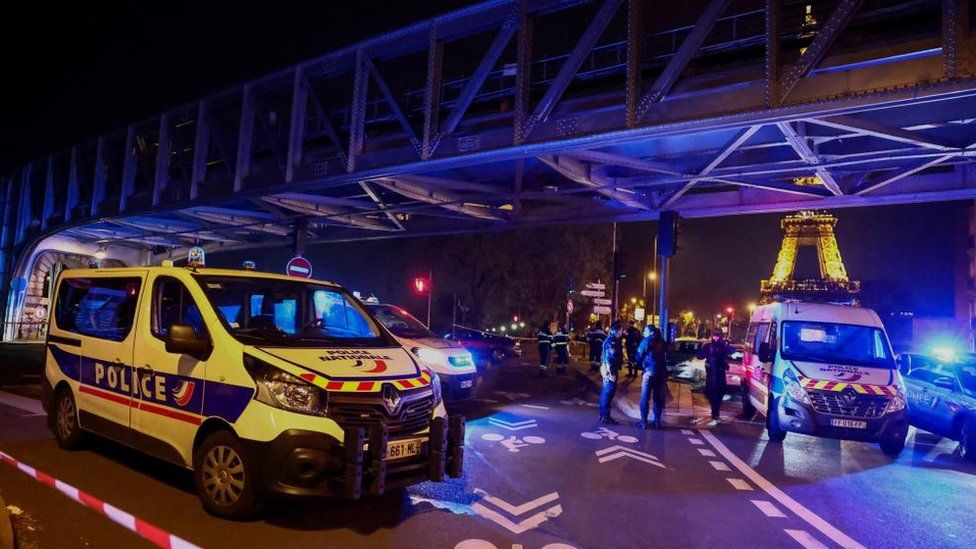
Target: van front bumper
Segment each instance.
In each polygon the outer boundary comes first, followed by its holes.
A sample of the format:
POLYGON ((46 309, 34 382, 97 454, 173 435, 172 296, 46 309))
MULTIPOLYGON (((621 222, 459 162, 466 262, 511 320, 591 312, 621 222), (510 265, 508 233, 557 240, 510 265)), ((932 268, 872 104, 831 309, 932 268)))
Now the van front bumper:
POLYGON ((826 438, 872 442, 903 437, 909 426, 906 410, 893 413, 888 413, 876 418, 837 416, 818 412, 809 405, 795 401, 785 394, 779 401, 777 415, 780 428, 786 431, 826 438), (864 422, 863 428, 835 425, 833 420, 864 422))
POLYGON ((265 493, 301 497, 342 497, 356 500, 365 495, 382 495, 389 489, 401 488, 429 480, 441 483, 446 476, 457 478, 461 476, 463 468, 463 447, 465 424, 464 416, 454 415, 449 418, 434 418, 430 423, 429 434, 399 437, 391 440, 426 437, 420 455, 391 461, 387 456, 388 438, 384 425, 377 425, 368 430, 361 428, 346 429, 344 442, 323 433, 297 429, 287 430, 268 442, 242 440, 247 453, 257 464, 265 493))

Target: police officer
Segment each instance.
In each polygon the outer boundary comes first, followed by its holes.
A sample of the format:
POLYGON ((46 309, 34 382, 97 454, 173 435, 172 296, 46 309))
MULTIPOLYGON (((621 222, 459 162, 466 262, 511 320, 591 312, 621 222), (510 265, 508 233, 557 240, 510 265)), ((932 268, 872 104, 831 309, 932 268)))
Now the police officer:
POLYGON ((606 333, 603 329, 601 323, 595 323, 587 333, 587 338, 589 349, 590 372, 594 372, 598 371, 600 364, 600 357, 603 343, 606 337, 606 333))
POLYGON ((556 354, 556 360, 557 374, 561 375, 565 375, 569 359, 569 329, 565 326, 560 326, 552 339, 552 346, 556 354))
POLYGON ((635 324, 635 320, 630 320, 625 333, 625 346, 627 354, 627 359, 628 371, 627 378, 635 377, 639 365, 637 359, 638 350, 641 339, 641 335, 635 324))
POLYGON ((640 406, 641 420, 637 422, 636 426, 641 429, 646 429, 650 402, 652 396, 653 402, 654 417, 652 427, 656 429, 660 429, 667 392, 667 385, 666 344, 659 329, 653 326, 649 325, 644 328, 643 338, 637 351, 637 362, 643 371, 642 378, 640 406))
POLYGON ((697 353, 697 358, 705 360, 706 378, 705 392, 711 404, 711 425, 715 426, 719 422, 721 404, 726 390, 726 372, 729 368, 728 359, 736 350, 724 337, 723 328, 717 327, 712 333, 710 342, 702 346, 697 353))
POLYGON ((610 408, 615 392, 618 374, 623 364, 622 322, 616 321, 611 324, 609 333, 603 344, 601 356, 601 366, 600 371, 603 382, 599 408, 599 420, 605 424, 619 424, 611 417, 610 408))
POLYGON ((550 330, 549 323, 544 323, 540 328, 537 337, 538 347, 540 359, 539 370, 539 377, 543 378, 547 377, 547 372, 550 355, 552 349, 553 335, 550 330))

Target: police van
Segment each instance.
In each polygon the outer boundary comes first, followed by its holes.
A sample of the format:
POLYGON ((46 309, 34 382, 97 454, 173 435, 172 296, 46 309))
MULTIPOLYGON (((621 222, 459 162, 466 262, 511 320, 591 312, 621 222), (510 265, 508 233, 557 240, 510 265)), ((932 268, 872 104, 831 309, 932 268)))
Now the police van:
POLYGON ((89 432, 104 436, 191 470, 204 508, 214 515, 229 518, 251 517, 272 495, 361 497, 428 480, 438 481, 462 475, 464 418, 446 415, 436 375, 416 360, 350 293, 334 283, 248 271, 168 266, 64 271, 58 279, 47 340, 44 397, 50 425, 60 446, 75 449, 89 432))
POLYGON ((467 349, 449 340, 439 337, 407 311, 394 305, 366 300, 366 307, 398 340, 404 347, 408 349, 424 364, 439 376, 444 399, 447 403, 468 399, 474 396, 477 377, 477 369, 471 354, 467 349))
POLYGON ((758 307, 751 317, 743 360, 745 380, 742 384, 744 411, 748 416, 757 411, 765 416, 768 436, 771 441, 782 441, 788 432, 840 439, 878 442, 886 455, 898 455, 903 449, 908 427, 904 385, 882 322, 873 310, 853 306, 787 301, 758 307))

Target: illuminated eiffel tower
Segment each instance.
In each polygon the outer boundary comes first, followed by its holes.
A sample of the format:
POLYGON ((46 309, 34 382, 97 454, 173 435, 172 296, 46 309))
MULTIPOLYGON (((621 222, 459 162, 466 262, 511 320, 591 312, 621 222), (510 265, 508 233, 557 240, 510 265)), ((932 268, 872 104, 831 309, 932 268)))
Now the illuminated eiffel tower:
POLYGON ((834 232, 837 218, 825 212, 803 211, 786 216, 780 223, 785 233, 772 275, 769 279, 761 281, 761 303, 783 299, 799 299, 811 301, 853 302, 860 289, 860 282, 850 280, 842 260, 834 232), (796 280, 793 276, 798 251, 801 246, 816 246, 818 254, 820 278, 796 280))

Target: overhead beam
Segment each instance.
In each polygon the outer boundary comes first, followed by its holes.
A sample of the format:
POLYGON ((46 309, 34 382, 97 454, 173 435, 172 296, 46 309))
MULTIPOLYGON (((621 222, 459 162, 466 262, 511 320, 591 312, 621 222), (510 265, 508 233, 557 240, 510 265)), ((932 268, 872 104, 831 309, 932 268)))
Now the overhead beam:
POLYGON ((555 156, 543 156, 538 158, 554 170, 573 182, 592 188, 597 192, 628 207, 641 210, 649 209, 649 206, 641 201, 639 193, 628 189, 617 189, 614 185, 612 179, 602 174, 591 165, 569 157, 555 156))
POLYGON ((430 159, 435 149, 438 133, 441 96, 443 53, 444 43, 439 40, 436 26, 430 28, 428 51, 427 68, 423 109, 424 115, 424 123, 421 156, 424 161, 430 159))
POLYGON ((765 64, 764 79, 764 103, 767 108, 773 107, 779 103, 780 99, 779 81, 780 77, 781 20, 781 0, 765 0, 765 37, 764 60, 765 64))
POLYGON ((920 162, 908 167, 897 170, 894 172, 885 174, 882 178, 865 182, 853 190, 852 194, 860 196, 876 191, 895 182, 910 176, 955 157, 955 155, 945 155, 920 162))
POLYGON ((398 122, 419 156, 421 151, 421 144, 413 128, 394 95, 374 63, 370 60, 368 56, 365 56, 365 62, 374 81, 378 89, 391 110, 394 117, 398 122))
POLYGON ((289 235, 291 231, 274 223, 279 219, 270 214, 245 210, 237 210, 225 208, 201 207, 180 210, 182 214, 207 221, 232 230, 250 230, 283 236, 289 235))
POLYGON ((847 115, 822 118, 810 118, 806 121, 819 125, 842 130, 925 148, 944 151, 958 149, 955 145, 945 140, 901 128, 847 115))
POLYGON ((287 194, 274 195, 262 198, 262 200, 282 208, 317 218, 323 218, 327 221, 337 224, 368 230, 381 231, 397 231, 396 227, 381 223, 362 215, 354 215, 356 210, 351 210, 330 204, 325 201, 320 201, 317 195, 298 193, 285 193, 287 194))
POLYGON ((346 149, 326 111, 315 91, 306 81, 308 97, 313 108, 316 116, 330 140, 337 150, 337 155, 341 163, 347 164, 348 160, 346 149))
POLYGON ((714 170, 762 127, 761 125, 754 125, 739 131, 733 139, 699 172, 697 177, 686 182, 677 189, 668 195, 664 196, 658 207, 659 210, 664 210, 669 208, 696 184, 706 178, 706 176, 714 170))
POLYGON ((547 89, 544 95, 527 121, 526 135, 528 135, 538 123, 547 120, 585 59, 591 51, 613 17, 622 0, 604 0, 604 1, 555 77, 547 89))
POLYGON ((466 203, 463 198, 449 191, 434 189, 430 189, 416 183, 404 181, 397 178, 385 178, 372 181, 390 191, 411 199, 435 205, 478 219, 494 221, 499 221, 503 218, 495 214, 489 208, 476 206, 466 203))
POLYGON ((403 225, 394 213, 390 212, 387 208, 386 204, 382 201, 378 194, 374 191, 368 182, 362 181, 364 182, 360 182, 360 186, 367 195, 379 208, 383 210, 388 219, 396 226, 399 231, 404 231, 405 229, 403 225))
POLYGON ((708 181, 727 184, 742 187, 776 191, 777 192, 804 196, 827 197, 834 196, 834 194, 825 188, 802 186, 792 184, 773 181, 730 180, 723 178, 710 178, 708 181))
POLYGON ((347 171, 352 172, 357 170, 359 158, 363 151, 365 135, 365 122, 368 86, 369 82, 369 71, 366 60, 366 53, 361 47, 356 53, 353 84, 353 95, 350 110, 349 145, 348 146, 347 171))
POLYGON ((681 175, 681 171, 674 166, 665 163, 599 151, 571 151, 560 155, 596 163, 626 168, 639 171, 672 175, 681 175))
POLYGON ((671 89, 711 31, 719 17, 731 0, 711 0, 699 17, 696 23, 649 90, 641 98, 638 108, 638 119, 644 119, 652 105, 662 100, 671 89))
MULTIPOLYGON (((776 124, 785 138, 787 142, 794 151, 806 164, 815 165, 821 164, 821 160, 808 143, 805 137, 800 135, 790 122, 780 122, 776 124)), ((826 168, 820 167, 816 167, 812 169, 827 189, 835 195, 843 195, 844 193, 834 177, 826 168)))
POLYGON ((644 36, 643 14, 642 5, 645 0, 628 0, 627 25, 627 55, 626 78, 626 124, 629 129, 635 127, 639 124, 638 107, 641 95, 641 81, 643 64, 644 36))
POLYGON ((532 58, 533 32, 533 19, 528 10, 528 0, 518 0, 518 8, 519 18, 516 63, 513 132, 513 145, 520 145, 525 142, 527 134, 529 117, 532 58))
POLYGON ((242 101, 238 135, 237 150, 233 183, 233 189, 235 193, 240 192, 243 188, 245 179, 250 175, 251 167, 251 154, 253 143, 255 108, 254 90, 252 84, 244 84, 242 92, 242 101))
POLYGON ((190 187, 189 196, 192 201, 199 195, 200 187, 206 177, 207 163, 209 159, 210 141, 210 129, 209 102, 206 98, 198 102, 194 144, 194 152, 192 162, 190 187))
POLYGON ((780 91, 779 102, 783 102, 800 80, 808 75, 822 60, 836 39, 846 27, 850 20, 861 4, 863 0, 840 0, 830 17, 823 26, 819 28, 814 39, 800 57, 787 72, 780 83, 780 91))
POLYGON ((123 212, 127 211, 128 204, 128 200, 135 191, 137 163, 136 150, 137 145, 135 126, 131 125, 127 127, 125 143, 125 149, 123 153, 123 163, 120 194, 119 211, 123 212))
POLYGON ((302 68, 298 66, 295 70, 293 82, 292 100, 289 124, 288 143, 288 150, 286 155, 285 182, 290 182, 294 180, 296 168, 301 165, 304 154, 304 144, 306 112, 308 101, 308 89, 302 68))

